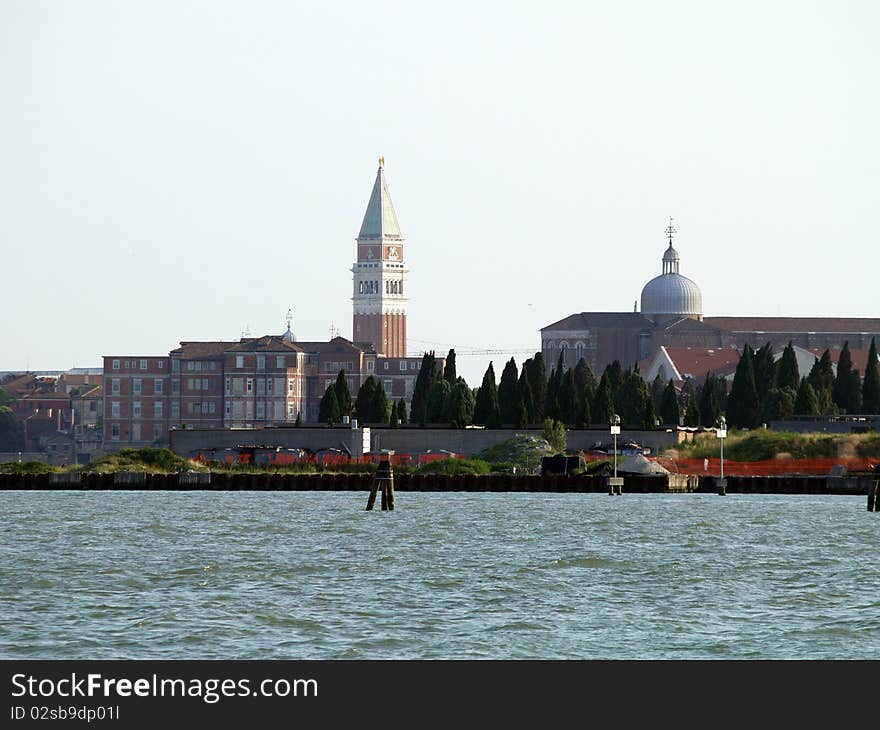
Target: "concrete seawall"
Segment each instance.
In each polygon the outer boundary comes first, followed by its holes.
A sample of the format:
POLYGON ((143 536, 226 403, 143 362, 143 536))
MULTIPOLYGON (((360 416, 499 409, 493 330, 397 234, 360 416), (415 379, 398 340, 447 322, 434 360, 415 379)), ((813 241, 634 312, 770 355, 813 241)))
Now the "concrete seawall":
MULTIPOLYGON (((369 491, 374 477, 370 474, 255 474, 228 472, 186 472, 165 475, 139 472, 122 472, 107 474, 72 472, 61 474, 25 475, 0 474, 0 490, 96 490, 248 491, 369 491)), ((398 473, 395 477, 395 490, 403 492, 559 492, 606 493, 605 477, 589 476, 435 475, 417 475, 398 473)), ((808 476, 773 476, 769 477, 728 477, 727 494, 813 494, 868 495, 872 477, 808 476)), ((697 477, 670 479, 665 476, 625 476, 624 494, 651 493, 714 493, 717 488, 713 477, 697 477)))

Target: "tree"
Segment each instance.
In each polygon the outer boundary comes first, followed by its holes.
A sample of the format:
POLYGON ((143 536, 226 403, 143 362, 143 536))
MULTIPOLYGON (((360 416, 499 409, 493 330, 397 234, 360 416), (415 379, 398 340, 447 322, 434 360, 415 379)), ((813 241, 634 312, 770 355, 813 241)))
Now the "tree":
POLYGON ((615 399, 624 382, 624 373, 621 364, 618 360, 614 360, 611 364, 607 366, 605 372, 607 372, 609 377, 609 382, 611 389, 612 395, 615 399))
POLYGON ((516 363, 513 356, 505 365, 498 388, 498 397, 501 422, 505 424, 513 424, 517 419, 519 408, 518 377, 518 372, 516 363))
POLYGON ((687 405, 684 412, 684 425, 690 427, 695 427, 701 425, 701 417, 698 400, 696 397, 692 397, 687 401, 687 405))
POLYGON ((815 392, 808 378, 802 378, 797 394, 794 406, 794 413, 797 415, 819 415, 819 403, 815 392))
POLYGON ((759 404, 753 364, 753 352, 748 342, 744 347, 736 369, 730 394, 728 399, 727 418, 732 428, 753 428, 758 424, 759 410, 759 404))
MULTIPOLYGON (((755 372, 755 380, 759 403, 763 403, 770 389, 775 386, 776 364, 773 358, 771 342, 768 342, 753 354, 753 364, 755 372)), ((703 413, 703 418, 705 422, 705 413, 703 413)))
POLYGON ((4 388, 0 387, 0 406, 4 406, 9 404, 16 399, 4 388))
POLYGON ((534 398, 529 378, 529 374, 530 370, 528 366, 529 361, 526 361, 523 365, 517 386, 518 394, 518 401, 520 409, 517 415, 519 427, 523 427, 528 424, 536 422, 534 398), (521 423, 524 414, 525 423, 521 423))
POLYGON ((379 423, 387 423, 389 415, 389 406, 387 397, 385 391, 384 386, 381 381, 378 381, 372 397, 370 412, 370 422, 379 423))
POLYGON ((364 422, 368 421, 370 417, 373 397, 378 381, 374 376, 370 375, 360 387, 355 403, 355 411, 357 418, 364 422))
POLYGON ((343 369, 338 374, 335 386, 337 402, 339 410, 340 417, 345 416, 350 416, 352 412, 352 400, 345 375, 345 370, 343 369))
POLYGON ((657 413, 662 413, 663 396, 666 389, 666 384, 661 377, 659 370, 651 385, 651 396, 657 413))
POLYGON ((770 390, 762 410, 762 419, 767 422, 777 420, 783 420, 787 419, 794 414, 797 391, 787 386, 785 387, 777 387, 770 390))
POLYGON ((554 419, 546 418, 543 423, 542 435, 555 453, 564 453, 567 446, 567 436, 564 424, 554 419))
POLYGON ((568 369, 562 377, 557 397, 559 409, 559 420, 567 424, 573 424, 579 420, 583 409, 579 407, 581 400, 578 396, 575 380, 575 374, 573 369, 568 369))
POLYGON ((833 399, 836 405, 845 413, 851 414, 858 412, 858 403, 853 403, 851 390, 852 360, 847 341, 844 344, 838 359, 836 376, 834 381, 833 390, 833 399))
POLYGON ((301 427, 302 423, 301 416, 301 412, 298 412, 297 415, 296 419, 294 423, 294 427, 301 427))
MULTIPOLYGON (((614 401, 617 410, 625 427, 630 428, 638 428, 644 425, 647 403, 650 398, 650 393, 646 384, 636 369, 626 371, 624 380, 614 401)), ((653 427, 653 418, 650 426, 653 427)), ((653 413, 653 406, 650 411, 653 413)))
POLYGON ((402 425, 408 424, 407 410, 405 400, 401 398, 397 403, 396 412, 396 416, 400 421, 402 425))
POLYGON ((578 397, 582 400, 586 397, 592 403, 597 385, 595 377, 592 371, 584 358, 580 358, 577 363, 574 369, 574 376, 578 397))
POLYGON ((426 419, 428 423, 449 423, 449 398, 452 389, 449 382, 444 379, 438 379, 432 386, 429 392, 427 407, 426 419))
POLYGON ((10 452, 23 451, 25 447, 22 424, 12 409, 7 406, 0 406, 0 451, 10 452))
POLYGON ((586 395, 580 402, 581 411, 577 423, 579 425, 589 427, 592 422, 592 412, 590 399, 586 395))
POLYGON ((545 417, 556 418, 560 418, 560 405, 558 397, 564 372, 564 356, 565 350, 560 352, 556 368, 552 370, 547 386, 544 409, 545 417))
POLYGON ((721 412, 718 402, 716 383, 715 375, 709 372, 699 393, 699 408, 701 417, 700 422, 705 427, 714 427, 721 412))
POLYGON ((474 397, 472 391, 463 378, 459 377, 452 388, 449 398, 449 422, 452 427, 457 428, 463 428, 473 422, 475 403, 474 397))
POLYGON ((861 410, 867 414, 876 414, 880 413, 880 368, 878 368, 877 350, 875 340, 876 339, 872 337, 868 355, 868 360, 862 386, 862 405, 861 410))
POLYGON ((534 358, 530 359, 530 367, 528 370, 528 380, 531 388, 533 403, 533 410, 530 414, 530 423, 538 423, 543 422, 547 388, 547 383, 546 366, 542 352, 536 352, 534 358))
POLYGON ((788 388, 795 392, 799 389, 800 379, 796 356, 791 341, 789 341, 777 365, 777 371, 776 384, 778 388, 788 388))
POLYGON ((415 382, 410 408, 410 421, 424 426, 427 421, 427 403, 430 390, 437 378, 435 356, 433 351, 424 353, 420 369, 415 382))
POLYGON ((600 380, 592 407, 592 417, 594 423, 609 424, 614 411, 614 402, 607 370, 607 368, 600 380))
POLYGON ((500 414, 493 362, 490 362, 477 393, 473 419, 475 424, 496 428, 500 425, 500 414))
POLYGON ((815 361, 808 378, 816 396, 820 414, 831 414, 834 409, 833 389, 834 385, 834 370, 830 353, 827 348, 820 358, 815 361))
POLYGON ((319 421, 331 425, 337 423, 340 419, 339 406, 336 394, 335 383, 331 383, 327 388, 320 402, 319 409, 319 421))
POLYGON ((443 377, 450 385, 450 387, 454 386, 457 379, 456 364, 456 355, 454 349, 450 349, 447 356, 444 370, 443 377))
POLYGON ((677 394, 672 379, 670 379, 664 389, 662 395, 660 411, 661 420, 663 424, 678 426, 680 423, 680 413, 677 394))

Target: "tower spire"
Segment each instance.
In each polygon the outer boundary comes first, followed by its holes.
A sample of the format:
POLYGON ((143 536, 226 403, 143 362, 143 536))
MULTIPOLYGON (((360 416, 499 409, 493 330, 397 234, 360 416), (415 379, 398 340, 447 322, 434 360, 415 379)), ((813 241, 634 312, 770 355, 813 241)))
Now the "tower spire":
POLYGON ((669 246, 672 247, 674 234, 678 233, 673 224, 674 218, 669 216, 669 223, 667 227, 665 232, 668 236, 669 246))

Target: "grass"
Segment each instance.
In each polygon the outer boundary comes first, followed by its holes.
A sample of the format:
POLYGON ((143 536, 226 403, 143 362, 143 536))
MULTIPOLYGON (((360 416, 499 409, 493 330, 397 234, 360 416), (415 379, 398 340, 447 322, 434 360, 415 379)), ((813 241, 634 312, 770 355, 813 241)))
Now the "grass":
POLYGON ((479 459, 455 459, 451 458, 436 461, 422 465, 413 472, 415 474, 445 474, 449 475, 468 474, 484 475, 489 474, 491 470, 491 466, 489 462, 479 459))
MULTIPOLYGON (((880 433, 856 434, 795 433, 762 429, 751 431, 732 431, 724 443, 724 458, 736 461, 761 461, 783 456, 795 458, 815 458, 880 457, 880 433)), ((719 456, 719 441, 712 432, 698 436, 691 442, 680 444, 678 448, 679 456, 683 458, 710 458, 719 456)))

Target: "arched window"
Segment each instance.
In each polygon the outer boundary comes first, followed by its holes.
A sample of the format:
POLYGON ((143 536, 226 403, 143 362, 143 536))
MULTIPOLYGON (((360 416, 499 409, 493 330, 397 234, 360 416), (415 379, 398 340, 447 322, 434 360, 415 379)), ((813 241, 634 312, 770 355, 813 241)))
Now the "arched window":
MULTIPOLYGON (((563 367, 566 368, 570 366, 568 361, 569 355, 568 351, 570 347, 566 341, 561 341, 559 346, 560 350, 563 367)), ((554 364, 551 366, 555 366, 555 362, 554 364)))
POLYGON ((584 356, 585 346, 582 341, 575 342, 575 366, 584 356))

